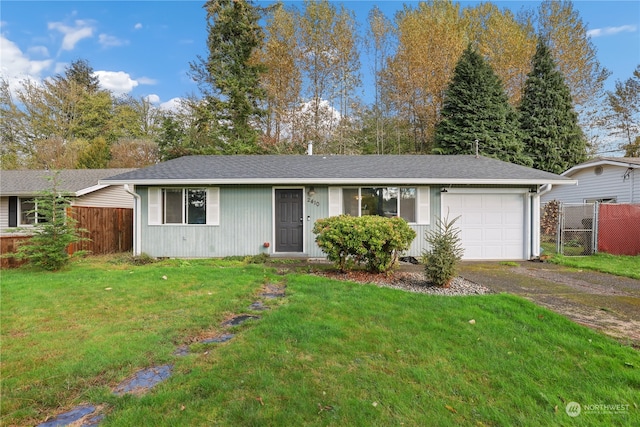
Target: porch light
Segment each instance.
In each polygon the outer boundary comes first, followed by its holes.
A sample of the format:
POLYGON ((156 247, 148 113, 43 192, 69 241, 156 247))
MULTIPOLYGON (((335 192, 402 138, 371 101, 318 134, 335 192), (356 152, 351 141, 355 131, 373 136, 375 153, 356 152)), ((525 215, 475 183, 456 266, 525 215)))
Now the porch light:
POLYGON ((314 186, 310 186, 312 187, 309 187, 309 189, 307 193, 310 197, 311 196, 315 195, 315 190, 314 186))

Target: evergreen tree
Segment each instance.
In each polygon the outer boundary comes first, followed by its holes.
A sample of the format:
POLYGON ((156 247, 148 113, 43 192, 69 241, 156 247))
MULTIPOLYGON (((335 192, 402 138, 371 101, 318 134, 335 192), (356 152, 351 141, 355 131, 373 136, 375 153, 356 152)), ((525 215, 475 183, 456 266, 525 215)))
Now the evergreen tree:
POLYGON ((198 61, 190 63, 193 77, 204 96, 203 106, 211 111, 210 136, 212 144, 208 151, 229 154, 245 154, 257 152, 259 131, 257 128, 258 118, 264 114, 259 106, 266 96, 260 86, 260 76, 265 70, 253 57, 263 42, 263 33, 259 21, 261 17, 260 10, 247 0, 209 0, 204 5, 207 15, 208 38, 207 43, 209 54, 207 58, 198 57, 198 61))
POLYGON ((536 52, 532 61, 532 71, 528 74, 519 110, 521 127, 526 152, 533 160, 533 167, 539 169, 555 173, 561 173, 573 166, 586 160, 587 148, 586 138, 578 124, 577 115, 573 107, 572 99, 569 88, 564 81, 563 75, 557 68, 549 48, 544 40, 540 39, 537 45, 536 52))
MULTIPOLYGON (((60 179, 59 172, 55 172, 49 179, 51 183, 51 188, 41 192, 34 201, 36 208, 27 214, 37 217, 38 223, 32 228, 33 236, 19 247, 16 253, 6 255, 20 260, 26 259, 28 263, 46 270, 55 271, 59 270, 69 262, 71 257, 68 252, 69 246, 75 243, 90 240, 82 235, 87 230, 77 229, 77 221, 74 217, 67 214, 71 201, 70 194, 60 191, 60 179)), ((85 255, 87 251, 75 251, 73 256, 85 255)))
POLYGON ((93 94, 99 90, 99 79, 89 63, 87 59, 79 59, 72 62, 70 66, 66 67, 64 76, 57 76, 56 79, 63 80, 69 84, 72 82, 78 85, 87 92, 93 94))
POLYGON ((524 146, 519 138, 517 113, 509 103, 501 81, 486 61, 469 45, 463 53, 454 70, 452 81, 447 88, 441 118, 435 129, 434 140, 434 152, 441 154, 471 154, 475 152, 475 141, 478 141, 479 154, 518 164, 531 165, 531 160, 524 153, 524 146))

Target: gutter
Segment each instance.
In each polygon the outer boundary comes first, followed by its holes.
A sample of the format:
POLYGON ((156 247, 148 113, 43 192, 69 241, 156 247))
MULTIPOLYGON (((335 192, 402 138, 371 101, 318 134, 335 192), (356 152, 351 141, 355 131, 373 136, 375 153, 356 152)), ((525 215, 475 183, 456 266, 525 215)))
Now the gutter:
POLYGON ((444 178, 328 178, 279 178, 266 177, 260 178, 220 179, 149 179, 101 181, 102 184, 112 184, 117 185, 130 184, 142 186, 175 185, 227 185, 250 184, 287 185, 300 184, 303 180, 306 184, 313 185, 383 185, 388 186, 392 184, 397 185, 503 185, 520 185, 524 186, 541 185, 576 185, 578 181, 565 178, 556 180, 536 179, 476 179, 444 178))
MULTIPOLYGON (((540 200, 541 196, 549 192, 553 188, 553 184, 547 183, 539 187, 538 191, 533 193, 529 193, 529 197, 530 201, 529 205, 531 210, 530 213, 530 221, 531 227, 528 233, 530 237, 530 259, 540 259, 541 254, 540 237, 541 233, 540 226, 541 228, 540 213, 540 200)), ((573 181, 574 185, 578 182, 573 181)))
POLYGON ((140 249, 141 237, 141 196, 130 189, 129 184, 124 184, 124 190, 128 193, 134 197, 135 201, 134 205, 133 242, 133 255, 138 257, 141 253, 140 249))
MULTIPOLYGON (((539 197, 549 192, 553 188, 553 184, 548 183, 541 186, 537 193, 538 198, 539 197)), ((577 181, 573 181, 574 184, 577 185, 577 181)))

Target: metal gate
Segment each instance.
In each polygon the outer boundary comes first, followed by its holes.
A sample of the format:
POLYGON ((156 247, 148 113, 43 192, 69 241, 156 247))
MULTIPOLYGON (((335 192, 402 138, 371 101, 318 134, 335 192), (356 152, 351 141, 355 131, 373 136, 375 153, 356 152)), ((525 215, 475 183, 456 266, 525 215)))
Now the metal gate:
POLYGON ((597 245, 598 203, 570 204, 564 203, 560 205, 557 249, 558 253, 568 256, 573 256, 590 255, 597 252, 597 245))

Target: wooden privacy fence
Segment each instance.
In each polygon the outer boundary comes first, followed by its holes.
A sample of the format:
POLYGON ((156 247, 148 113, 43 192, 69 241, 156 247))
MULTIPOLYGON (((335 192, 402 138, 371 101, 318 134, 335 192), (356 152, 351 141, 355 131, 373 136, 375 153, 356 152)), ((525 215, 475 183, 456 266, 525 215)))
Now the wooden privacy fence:
POLYGON ((71 214, 77 221, 77 227, 87 231, 82 236, 91 239, 77 243, 70 246, 69 253, 73 253, 79 250, 85 250, 89 251, 93 254, 103 254, 128 251, 132 249, 133 243, 133 209, 123 208, 106 208, 84 207, 73 206, 69 209, 71 214))
MULTIPOLYGON (((29 236, 19 235, 13 235, 6 235, 0 236, 0 254, 15 253, 19 244, 24 241, 29 239, 29 236)), ((27 261, 21 261, 14 258, 10 258, 0 257, 0 268, 14 268, 19 266, 25 263, 27 261)))
MULTIPOLYGON (((71 245, 68 249, 70 254, 80 250, 86 250, 93 254, 104 254, 129 251, 133 246, 133 209, 127 208, 87 207, 74 206, 68 209, 68 215, 72 215, 78 222, 76 226, 87 231, 82 235, 90 240, 71 245)), ((31 237, 23 235, 12 234, 10 235, 0 236, 0 254, 14 253, 19 243, 31 237)), ((0 262, 1 268, 15 267, 24 263, 11 258, 1 257, 0 262)))

